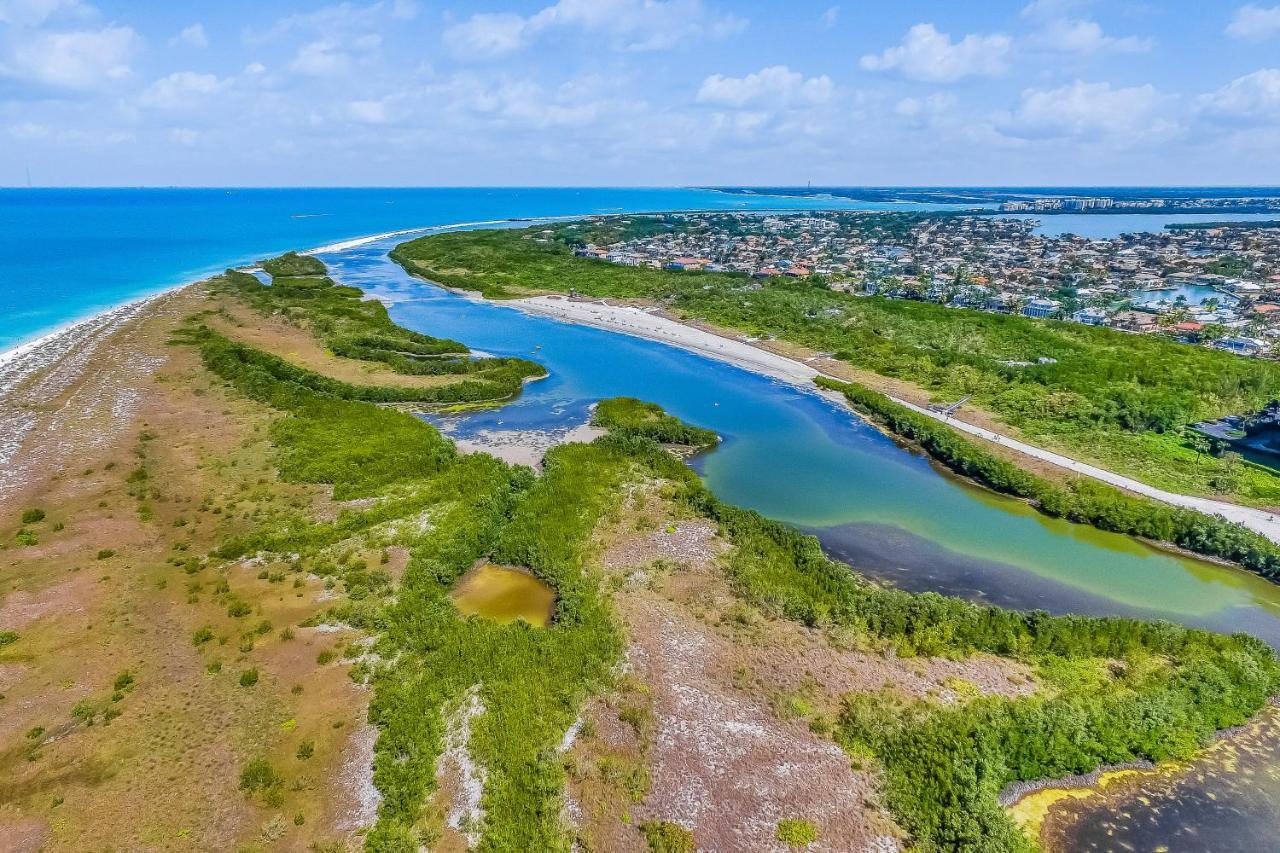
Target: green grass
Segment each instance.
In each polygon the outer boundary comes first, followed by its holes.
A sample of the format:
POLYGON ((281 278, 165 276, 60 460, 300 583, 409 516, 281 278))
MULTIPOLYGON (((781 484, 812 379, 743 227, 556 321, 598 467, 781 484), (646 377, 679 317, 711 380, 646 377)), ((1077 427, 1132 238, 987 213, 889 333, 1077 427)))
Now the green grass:
POLYGON ((262 264, 273 275, 271 286, 264 286, 254 275, 231 270, 214 280, 215 287, 242 300, 264 315, 280 313, 310 330, 337 356, 383 364, 400 374, 411 376, 467 375, 468 380, 413 395, 409 392, 381 388, 368 391, 377 402, 404 399, 444 403, 491 401, 516 395, 525 379, 545 376, 545 369, 531 361, 512 358, 473 358, 465 344, 414 332, 394 324, 381 302, 364 299, 360 289, 336 285, 326 274, 328 269, 318 259, 289 254, 262 264))
POLYGON ((776 836, 778 840, 794 848, 802 848, 817 841, 819 836, 818 829, 813 823, 807 820, 794 818, 787 818, 779 821, 776 830, 776 836))
POLYGON ((571 224, 519 230, 475 231, 433 235, 402 244, 391 255, 410 271, 449 286, 475 290, 495 298, 573 289, 594 297, 635 297, 661 301, 679 313, 758 335, 770 334, 815 350, 829 352, 859 368, 915 383, 938 399, 953 401, 966 395, 1035 441, 1088 458, 1163 487, 1196 494, 1225 494, 1253 504, 1280 505, 1280 477, 1255 467, 1241 475, 1235 462, 1197 453, 1182 445, 1181 428, 1200 420, 1258 409, 1280 395, 1280 366, 1150 336, 1139 336, 1078 324, 953 309, 929 303, 846 296, 809 281, 771 280, 756 291, 739 275, 632 268, 573 256, 569 245, 583 238, 584 226, 571 224))
POLYGON ((660 443, 683 445, 698 448, 708 448, 718 443, 719 438, 713 431, 689 425, 668 414, 658 405, 627 397, 618 397, 599 402, 593 414, 592 424, 611 431, 651 439, 660 443))
MULTIPOLYGON (((868 647, 901 656, 993 654, 1016 658, 1036 668, 1045 689, 1034 697, 973 699, 958 708, 878 696, 850 697, 833 733, 846 750, 881 767, 888 805, 922 849, 1024 850, 1030 843, 1001 811, 995 796, 1008 782, 1091 770, 1103 763, 1188 756, 1218 729, 1244 722, 1280 685, 1280 669, 1267 646, 1244 636, 1225 637, 1170 624, 1015 612, 876 586, 824 556, 816 539, 715 499, 689 469, 654 439, 707 437, 639 400, 614 400, 600 407, 612 433, 589 444, 562 445, 548 454, 542 476, 481 454, 462 456, 430 425, 368 402, 325 394, 270 371, 240 371, 257 359, 223 360, 206 348, 206 362, 243 392, 282 412, 272 435, 285 477, 333 485, 336 496, 375 499, 325 522, 287 511, 261 519, 258 528, 223 545, 222 557, 264 552, 340 584, 349 593, 326 617, 367 631, 376 641, 352 666, 353 676, 372 684, 371 721, 378 726, 373 779, 384 798, 365 845, 372 851, 414 851, 434 841, 427 805, 449 720, 474 694, 484 710, 471 721, 470 756, 486 769, 481 851, 569 850, 572 843, 560 821, 565 772, 557 746, 587 697, 607 686, 626 643, 601 584, 589 568, 591 533, 616 510, 627 482, 666 480, 684 509, 714 521, 733 545, 725 566, 735 594, 770 615, 820 627, 838 625, 868 647), (480 559, 526 567, 557 592, 556 616, 547 628, 460 617, 449 596, 457 580, 480 559), (413 555, 398 586, 375 581, 376 568, 360 556, 395 545, 413 555)), ((279 804, 283 781, 270 763, 247 764, 242 782, 246 794, 279 804)), ((788 824, 788 838, 807 838, 805 826, 788 824)), ((657 836, 678 846, 685 836, 668 831, 657 836)))
POLYGON ((1280 548, 1260 534, 1215 516, 1137 496, 1131 496, 1111 486, 1085 477, 1062 484, 1041 478, 993 454, 949 426, 911 410, 866 387, 819 377, 817 385, 841 392, 853 407, 898 435, 921 445, 930 455, 958 473, 978 481, 994 490, 1029 500, 1044 513, 1107 530, 1173 544, 1202 555, 1229 560, 1270 579, 1280 578, 1280 548))
POLYGON ((300 255, 295 252, 289 252, 281 256, 260 262, 262 267, 271 277, 324 276, 328 272, 324 263, 315 257, 300 255))

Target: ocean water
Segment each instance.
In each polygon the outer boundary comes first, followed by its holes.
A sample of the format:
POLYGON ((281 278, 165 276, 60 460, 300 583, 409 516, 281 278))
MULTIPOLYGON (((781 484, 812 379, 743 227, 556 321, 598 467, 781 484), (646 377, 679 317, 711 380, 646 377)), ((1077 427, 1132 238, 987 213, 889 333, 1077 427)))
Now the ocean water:
POLYGON ((1111 239, 1126 233, 1151 232, 1165 230, 1169 225, 1214 222, 1241 222, 1276 221, 1280 215, 1275 213, 1139 214, 1009 214, 1008 218, 1038 220, 1040 224, 1034 229, 1034 233, 1050 237, 1059 237, 1065 234, 1071 234, 1092 239, 1111 239))
POLYGON ((129 300, 241 264, 289 250, 311 248, 354 237, 412 228, 497 219, 687 209, 924 209, 925 205, 880 204, 842 199, 811 200, 732 195, 715 191, 678 189, 361 189, 0 189, 0 352, 62 325, 129 300))

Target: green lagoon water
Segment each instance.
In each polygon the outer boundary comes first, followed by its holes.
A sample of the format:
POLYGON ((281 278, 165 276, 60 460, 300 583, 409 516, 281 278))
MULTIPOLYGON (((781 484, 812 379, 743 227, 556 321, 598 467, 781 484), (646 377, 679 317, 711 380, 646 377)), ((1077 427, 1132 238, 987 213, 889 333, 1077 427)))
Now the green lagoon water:
POLYGON ((816 534, 830 554, 864 573, 913 591, 930 590, 1010 607, 1098 615, 1113 614, 1166 619, 1226 632, 1248 631, 1280 648, 1280 588, 1244 571, 1172 554, 1130 538, 1042 516, 1024 504, 957 479, 820 396, 695 354, 649 341, 529 315, 503 305, 469 300, 412 279, 386 257, 393 241, 324 257, 336 277, 386 301, 395 320, 413 329, 463 340, 483 352, 532 358, 548 366, 550 377, 530 386, 518 400, 496 409, 434 420, 458 437, 508 430, 563 432, 587 420, 592 402, 622 394, 655 401, 677 416, 722 435, 722 446, 692 463, 719 497, 816 534))

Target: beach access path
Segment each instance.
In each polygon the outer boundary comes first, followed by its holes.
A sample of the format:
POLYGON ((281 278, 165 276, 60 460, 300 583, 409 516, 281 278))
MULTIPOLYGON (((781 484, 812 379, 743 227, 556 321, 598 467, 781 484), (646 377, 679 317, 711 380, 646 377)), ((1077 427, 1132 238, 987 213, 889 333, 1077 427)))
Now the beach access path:
MULTIPOLYGON (((804 362, 789 358, 759 346, 751 339, 731 338, 668 318, 653 308, 611 304, 605 300, 590 301, 559 296, 539 296, 514 300, 509 303, 518 309, 563 320, 658 341, 700 354, 801 387, 814 390, 831 400, 848 407, 843 395, 814 388, 813 380, 819 376, 837 379, 804 362)), ((1140 481, 1018 440, 993 430, 968 423, 952 415, 948 416, 891 396, 891 400, 920 414, 947 424, 956 429, 1059 467, 1165 503, 1219 516, 1244 526, 1280 545, 1280 519, 1267 511, 1216 500, 1165 491, 1140 481)))

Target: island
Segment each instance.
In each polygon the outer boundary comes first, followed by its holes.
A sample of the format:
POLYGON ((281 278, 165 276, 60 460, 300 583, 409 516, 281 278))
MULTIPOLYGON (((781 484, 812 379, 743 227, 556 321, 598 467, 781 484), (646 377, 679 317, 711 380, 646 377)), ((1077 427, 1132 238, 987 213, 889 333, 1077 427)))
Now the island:
MULTIPOLYGON (((460 449, 425 416, 459 407, 502 406, 548 372, 533 358, 491 357, 459 341, 407 328, 312 256, 290 254, 226 273, 138 306, 97 335, 73 334, 37 361, 5 405, 26 405, 34 424, 20 451, 25 477, 2 496, 7 631, 0 635, 4 800, 29 833, 70 846, 137 846, 175 837, 202 849, 363 844, 369 849, 615 850, 936 848, 1032 849, 1036 843, 1001 806, 1010 786, 1115 766, 1193 757, 1221 730, 1248 722, 1280 688, 1280 664, 1264 642, 1163 622, 1016 611, 872 582, 797 529, 717 499, 685 461, 718 445, 719 435, 638 398, 603 399, 591 415, 596 437, 550 448, 536 469, 460 449), (533 597, 512 607, 509 588, 533 597)), ((1270 364, 1111 331, 836 293, 819 284, 615 265, 575 255, 586 230, 628 226, 612 221, 437 235, 396 247, 394 258, 429 281, 505 298, 553 291, 653 301, 674 314, 825 350, 858 370, 823 387, 976 482, 1022 495, 1047 511, 1235 561, 1268 576, 1279 563, 1271 540, 1236 524, 1082 483, 1039 476, 857 381, 874 373, 935 377, 931 363, 968 367, 976 403, 1009 414, 988 377, 1020 375, 985 358, 898 344, 909 328, 931 341, 984 340, 1007 362, 1019 343, 1064 356, 1023 385, 1025 412, 1065 392, 1072 349, 1100 359, 1121 386, 1158 360, 1172 378, 1128 402, 1111 387, 1069 386, 1089 404, 1117 401, 1102 442, 1149 434, 1165 403, 1203 396, 1196 367, 1207 363, 1262 396, 1270 364), (865 311, 866 327, 837 323, 831 310, 865 311)), ((1035 417, 1016 422, 1037 437, 1035 417)))

